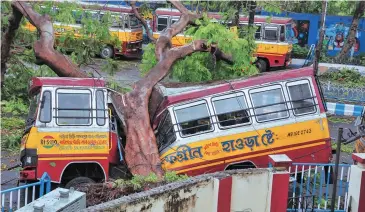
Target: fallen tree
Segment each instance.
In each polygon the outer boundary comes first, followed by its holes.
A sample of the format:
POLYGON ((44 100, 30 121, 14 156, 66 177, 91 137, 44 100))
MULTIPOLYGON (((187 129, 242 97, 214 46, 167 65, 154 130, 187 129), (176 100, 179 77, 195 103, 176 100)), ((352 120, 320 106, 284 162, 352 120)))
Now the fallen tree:
MULTIPOLYGON (((194 25, 196 20, 202 18, 202 14, 194 13, 188 10, 179 1, 171 1, 171 4, 175 6, 182 14, 181 18, 170 27, 161 32, 160 37, 156 40, 155 54, 158 62, 144 77, 133 85, 133 90, 125 94, 113 93, 112 97, 117 113, 123 124, 123 128, 126 138, 125 157, 128 167, 132 174, 146 176, 154 172, 158 177, 162 177, 164 172, 162 168, 154 133, 149 120, 150 116, 148 109, 149 101, 153 87, 168 74, 173 64, 178 60, 196 52, 206 52, 212 54, 216 60, 222 60, 232 64, 233 62, 232 56, 226 54, 219 49, 217 44, 209 43, 205 40, 194 40, 190 43, 184 46, 172 48, 171 39, 189 25, 194 25)), ((19 23, 23 16, 31 22, 37 29, 39 33, 39 40, 36 41, 33 48, 36 58, 51 68, 59 77, 75 77, 84 78, 89 76, 80 70, 69 58, 54 49, 54 36, 53 26, 49 15, 41 15, 33 10, 31 6, 25 2, 15 1, 12 3, 13 17, 2 41, 2 75, 5 74, 5 63, 10 54, 10 45, 12 42, 12 36, 19 26, 19 23)))

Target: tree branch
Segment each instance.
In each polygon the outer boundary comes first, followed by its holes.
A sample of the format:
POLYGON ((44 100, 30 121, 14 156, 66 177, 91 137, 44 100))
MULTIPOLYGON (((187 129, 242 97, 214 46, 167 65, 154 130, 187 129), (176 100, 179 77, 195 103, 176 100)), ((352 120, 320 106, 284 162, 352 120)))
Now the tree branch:
POLYGON ((173 37, 179 33, 184 30, 185 27, 189 24, 194 24, 196 19, 198 19, 202 18, 202 15, 200 14, 193 13, 186 9, 184 5, 181 2, 177 1, 168 1, 172 3, 182 14, 179 20, 176 22, 170 27, 165 29, 161 32, 160 36, 156 42, 155 53, 157 60, 161 60, 165 55, 164 52, 165 52, 172 47, 171 41, 172 37, 173 37))
POLYGON ((54 47, 54 35, 53 26, 49 16, 47 15, 41 15, 35 12, 32 7, 24 2, 14 1, 12 3, 13 11, 14 13, 19 12, 25 16, 29 20, 31 24, 35 26, 40 34, 40 39, 34 43, 34 52, 36 57, 40 59, 55 72, 58 76, 63 77, 69 77, 84 78, 88 77, 86 73, 80 71, 78 67, 74 64, 73 64, 69 58, 55 50, 54 47))
POLYGON ((16 30, 19 28, 20 22, 23 16, 21 13, 13 8, 13 12, 9 19, 9 25, 7 29, 3 35, 1 43, 1 88, 3 85, 4 79, 6 71, 6 64, 9 58, 11 45, 15 36, 16 30))
POLYGON ((153 36, 150 30, 149 29, 148 25, 144 18, 139 14, 139 12, 136 7, 136 1, 130 1, 130 5, 132 8, 132 10, 134 14, 137 18, 137 19, 141 21, 142 24, 145 29, 147 35, 149 39, 153 42, 157 41, 156 40, 153 36))

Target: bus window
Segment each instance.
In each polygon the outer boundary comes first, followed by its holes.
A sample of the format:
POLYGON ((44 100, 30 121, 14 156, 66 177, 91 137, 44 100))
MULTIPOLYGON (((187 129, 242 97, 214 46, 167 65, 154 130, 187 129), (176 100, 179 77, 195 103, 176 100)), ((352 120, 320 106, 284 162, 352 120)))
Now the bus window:
POLYGON ((68 90, 62 89, 57 90, 57 125, 91 125, 91 92, 88 90, 76 90, 78 91, 73 90, 72 93, 68 90))
POLYGON ((264 31, 264 39, 267 40, 272 41, 276 41, 278 40, 277 35, 278 28, 275 26, 265 26, 264 31))
POLYGON ((229 95, 218 97, 212 98, 213 105, 215 110, 216 116, 218 120, 220 126, 223 127, 233 126, 245 124, 250 122, 249 114, 247 110, 247 105, 243 93, 239 93, 237 94, 229 95))
POLYGON ((296 115, 300 115, 317 112, 316 111, 315 103, 313 97, 308 81, 303 82, 302 80, 301 82, 297 83, 299 82, 288 83, 288 87, 290 98, 291 98, 292 106, 294 109, 294 114, 296 115))
POLYGON ((257 29, 255 33, 255 39, 261 39, 261 24, 256 24, 257 29))
POLYGON ((139 21, 135 15, 129 15, 129 18, 130 28, 135 28, 139 27, 139 21))
POLYGON ((202 132, 209 131, 213 129, 211 123, 210 117, 208 109, 206 102, 199 102, 199 103, 192 105, 187 106, 183 106, 183 108, 174 110, 180 131, 182 136, 191 135, 196 134, 202 132))
POLYGON ((251 92, 250 93, 253 105, 256 118, 258 122, 261 122, 273 120, 280 119, 288 117, 288 113, 286 105, 284 100, 283 93, 281 87, 277 86, 272 86, 262 89, 256 89, 251 92))
POLYGON ((40 109, 40 113, 39 118, 40 122, 47 123, 51 122, 51 113, 52 115, 51 106, 51 92, 49 91, 44 91, 42 98, 40 109))
POLYGON ((172 18, 170 24, 170 26, 177 22, 178 22, 179 18, 172 18))
POLYGON ((286 37, 285 32, 285 26, 284 25, 280 25, 280 41, 283 42, 287 39, 284 38, 286 37))
POLYGON ((168 17, 158 17, 157 22, 157 31, 161 31, 165 29, 166 27, 167 29, 168 21, 168 17))
POLYGON ((76 25, 77 24, 83 24, 81 23, 82 17, 82 11, 72 11, 72 16, 74 17, 76 25))
POLYGON ((162 116, 162 121, 159 127, 158 128, 158 132, 156 136, 158 145, 158 148, 161 150, 165 147, 171 144, 176 140, 176 136, 172 122, 171 116, 169 112, 166 110, 162 116))
POLYGON ((96 109, 97 125, 102 126, 106 125, 105 124, 105 109, 104 92, 101 90, 97 90, 96 93, 96 109))

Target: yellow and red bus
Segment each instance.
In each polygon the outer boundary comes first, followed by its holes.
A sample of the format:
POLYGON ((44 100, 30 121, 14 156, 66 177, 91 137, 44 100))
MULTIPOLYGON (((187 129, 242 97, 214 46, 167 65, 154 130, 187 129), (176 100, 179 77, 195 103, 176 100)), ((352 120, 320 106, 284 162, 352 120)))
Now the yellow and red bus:
MULTIPOLYGON (((152 93, 150 105, 151 124, 155 133, 164 170, 172 170, 192 176, 200 174, 226 170, 268 166, 268 154, 286 154, 295 162, 328 163, 332 158, 331 144, 324 101, 312 68, 303 68, 295 70, 276 72, 270 72, 247 78, 201 85, 190 85, 186 87, 174 84, 157 85, 152 93)), ((21 181, 31 182, 40 178, 45 171, 49 174, 53 182, 68 187, 87 182, 99 182, 119 178, 125 174, 124 153, 125 137, 104 81, 101 79, 85 78, 86 79, 37 77, 32 79, 29 91, 32 102, 25 132, 21 142, 21 160, 23 168, 20 172, 21 181)))
MULTIPOLYGON (((261 72, 268 70, 272 67, 286 67, 291 63, 292 41, 290 34, 292 19, 288 18, 261 16, 255 15, 254 24, 257 28, 255 36, 257 47, 255 55, 257 58, 256 65, 261 72), (266 22, 270 17, 270 23, 266 22)), ((169 8, 160 8, 156 9, 153 21, 153 37, 158 38, 161 31, 170 26, 179 20, 181 14, 177 9, 169 8)), ((181 32, 172 38, 172 46, 182 46, 191 41, 190 37, 186 36, 181 32)), ((216 13, 208 13, 208 17, 220 21, 222 18, 220 14, 216 13)), ((248 17, 241 15, 239 25, 243 26, 248 24, 248 17)))
MULTIPOLYGON (((111 42, 106 42, 99 55, 103 58, 111 58, 117 55, 121 55, 125 57, 138 58, 142 55, 142 47, 143 31, 142 26, 134 14, 131 7, 123 6, 95 4, 95 3, 80 3, 82 10, 82 14, 78 14, 78 11, 73 11, 75 22, 74 24, 70 24, 58 22, 57 21, 53 22, 54 31, 56 38, 65 33, 73 32, 75 37, 81 37, 79 30, 83 27, 82 18, 88 14, 95 20, 101 21, 102 17, 109 11, 113 20, 112 26, 109 29, 110 35, 120 41, 121 46, 116 46, 111 42)), ((30 31, 35 31, 37 30, 31 23, 27 22, 24 28, 30 31)), ((53 10, 56 14, 59 9, 54 6, 53 10)))

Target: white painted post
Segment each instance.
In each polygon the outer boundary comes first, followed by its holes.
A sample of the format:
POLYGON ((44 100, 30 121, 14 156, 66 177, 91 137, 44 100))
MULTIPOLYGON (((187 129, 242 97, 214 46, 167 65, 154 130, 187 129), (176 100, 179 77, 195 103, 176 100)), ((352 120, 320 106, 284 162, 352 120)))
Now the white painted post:
POLYGON ((349 201, 347 205, 346 211, 357 212, 364 212, 365 210, 365 153, 353 153, 351 158, 355 161, 356 165, 352 165, 351 168, 350 174, 348 195, 349 201))

